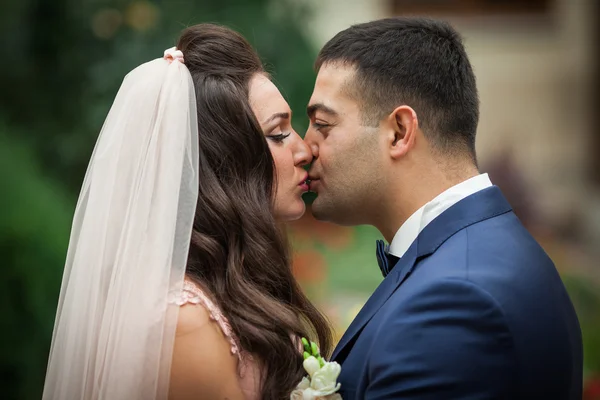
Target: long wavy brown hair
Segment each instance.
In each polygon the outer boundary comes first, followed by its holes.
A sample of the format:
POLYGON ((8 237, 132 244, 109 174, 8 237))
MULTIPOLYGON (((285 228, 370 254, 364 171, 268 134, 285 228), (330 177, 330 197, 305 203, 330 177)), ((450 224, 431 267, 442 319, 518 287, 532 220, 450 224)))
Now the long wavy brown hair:
POLYGON ((274 218, 275 164, 260 126, 249 104, 249 83, 254 74, 266 74, 262 63, 254 49, 241 35, 227 28, 211 24, 201 24, 185 29, 177 45, 193 78, 197 101, 199 136, 200 187, 186 274, 211 294, 228 319, 243 349, 252 354, 259 362, 263 371, 261 389, 263 399, 289 399, 290 393, 303 376, 302 357, 292 336, 317 339, 323 354, 329 355, 332 343, 330 328, 325 318, 306 297, 292 274, 290 254, 285 235, 274 218))

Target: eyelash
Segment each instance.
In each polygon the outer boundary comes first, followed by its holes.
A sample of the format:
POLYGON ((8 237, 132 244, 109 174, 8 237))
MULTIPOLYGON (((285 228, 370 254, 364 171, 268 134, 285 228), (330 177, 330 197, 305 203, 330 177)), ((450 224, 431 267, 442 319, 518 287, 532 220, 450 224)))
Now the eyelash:
POLYGON ((289 133, 283 133, 276 135, 272 135, 266 136, 270 139, 277 143, 282 143, 285 139, 291 135, 291 132, 287 132, 289 133))

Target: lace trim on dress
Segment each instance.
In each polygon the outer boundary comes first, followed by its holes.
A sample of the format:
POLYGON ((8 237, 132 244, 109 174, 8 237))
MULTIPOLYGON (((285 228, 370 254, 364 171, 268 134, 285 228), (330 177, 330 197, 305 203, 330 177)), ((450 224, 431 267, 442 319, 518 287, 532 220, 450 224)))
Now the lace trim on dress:
POLYGON ((227 319, 220 310, 197 285, 185 279, 182 292, 179 295, 172 298, 172 303, 181 306, 188 304, 201 304, 208 310, 211 319, 217 323, 231 344, 231 353, 237 355, 241 362, 242 359, 240 349, 231 327, 227 319))

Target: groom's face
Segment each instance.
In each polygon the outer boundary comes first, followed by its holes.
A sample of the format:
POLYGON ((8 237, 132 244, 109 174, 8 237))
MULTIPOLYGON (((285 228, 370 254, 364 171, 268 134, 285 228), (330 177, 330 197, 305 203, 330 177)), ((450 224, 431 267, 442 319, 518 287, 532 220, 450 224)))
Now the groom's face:
POLYGON ((317 196, 312 206, 312 211, 316 218, 344 225, 355 225, 369 223, 369 214, 373 208, 373 202, 381 188, 381 179, 378 173, 381 163, 378 128, 365 126, 361 113, 359 101, 351 95, 355 72, 354 67, 335 63, 326 63, 320 68, 312 96, 306 109, 311 123, 304 139, 311 149, 314 157, 309 173, 311 181, 311 191, 316 192, 317 196))

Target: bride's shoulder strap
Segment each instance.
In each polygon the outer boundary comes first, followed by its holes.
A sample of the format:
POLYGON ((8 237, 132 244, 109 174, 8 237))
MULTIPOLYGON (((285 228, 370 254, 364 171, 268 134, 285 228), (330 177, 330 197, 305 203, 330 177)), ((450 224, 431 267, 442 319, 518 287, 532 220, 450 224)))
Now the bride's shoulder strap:
POLYGON ((241 400, 246 399, 240 384, 238 355, 231 354, 231 339, 226 335, 222 324, 215 324, 216 318, 214 317, 216 308, 211 300, 200 290, 193 289, 190 285, 186 285, 186 290, 178 295, 173 302, 180 306, 172 358, 169 392, 169 399, 178 400, 197 398, 228 398, 234 400, 241 400))
POLYGON ((221 330, 231 344, 231 353, 241 357, 240 350, 237 340, 227 319, 223 314, 220 308, 194 283, 187 279, 184 282, 183 289, 180 294, 173 299, 174 303, 180 306, 191 305, 201 305, 208 311, 210 318, 218 324, 221 330))

